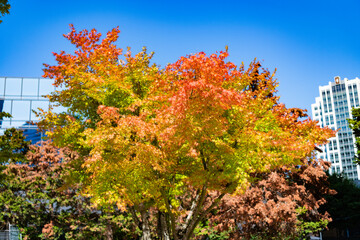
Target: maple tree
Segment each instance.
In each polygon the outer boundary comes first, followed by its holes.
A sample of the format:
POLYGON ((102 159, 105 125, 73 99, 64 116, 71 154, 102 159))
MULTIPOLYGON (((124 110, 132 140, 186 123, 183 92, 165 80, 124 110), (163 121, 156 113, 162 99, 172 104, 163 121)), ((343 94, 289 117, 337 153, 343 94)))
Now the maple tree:
POLYGON ((275 94, 277 85, 273 75, 254 60, 246 70, 243 64, 239 66, 225 60, 229 53, 224 51, 208 56, 202 52, 184 57, 162 69, 150 63, 152 55, 145 50, 133 56, 129 48, 125 54, 114 43, 118 38, 119 28, 112 29, 101 41, 101 34, 94 30, 77 32, 71 25, 71 32, 65 36, 77 49, 74 54, 54 53, 57 63, 53 66, 45 64, 44 77, 55 79, 55 85, 65 88, 49 95, 50 101, 67 108, 66 112, 57 114, 51 111, 43 111, 41 127, 48 130, 48 135, 58 147, 67 147, 79 154, 78 169, 70 174, 81 186, 82 194, 92 197, 93 203, 102 206, 113 204, 131 213, 142 234, 142 240, 157 237, 163 239, 190 239, 200 221, 215 208, 226 194, 240 195, 253 182, 255 173, 265 173, 282 166, 294 166, 309 158, 316 144, 324 144, 333 133, 329 128, 322 129, 311 119, 300 120, 304 113, 298 109, 287 109, 275 94), (208 198, 213 191, 220 193, 214 198, 208 198))
POLYGON ((325 171, 330 164, 321 160, 307 159, 303 164, 291 169, 287 168, 280 168, 270 173, 264 173, 257 177, 261 180, 252 184, 242 195, 236 196, 227 195, 221 202, 217 211, 209 216, 210 221, 214 227, 219 232, 228 232, 229 239, 251 239, 256 236, 256 239, 296 239, 301 237, 305 237, 309 233, 314 233, 325 228, 330 219, 327 212, 320 213, 319 209, 325 202, 325 195, 333 195, 334 191, 330 190, 325 171))

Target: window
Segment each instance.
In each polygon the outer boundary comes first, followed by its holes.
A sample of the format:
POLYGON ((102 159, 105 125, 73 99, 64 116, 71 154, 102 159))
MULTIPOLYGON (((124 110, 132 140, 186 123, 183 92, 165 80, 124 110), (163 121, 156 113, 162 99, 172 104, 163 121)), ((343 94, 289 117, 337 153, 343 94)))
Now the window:
POLYGON ((336 140, 333 140, 333 146, 334 150, 337 150, 337 144, 336 140))

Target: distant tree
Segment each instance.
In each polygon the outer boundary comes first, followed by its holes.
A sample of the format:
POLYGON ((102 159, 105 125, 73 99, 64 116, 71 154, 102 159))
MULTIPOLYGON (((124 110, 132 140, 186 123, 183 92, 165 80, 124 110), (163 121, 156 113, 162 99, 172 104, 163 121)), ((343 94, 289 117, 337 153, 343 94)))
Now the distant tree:
MULTIPOLYGON (((0 0, 0 12, 1 16, 4 16, 5 14, 9 14, 10 7, 11 7, 9 3, 8 4, 8 0, 0 0)), ((2 20, 0 20, 0 23, 2 23, 2 20)))
POLYGON ((352 110, 352 114, 353 118, 352 119, 348 119, 349 125, 349 126, 353 131, 353 133, 355 137, 355 144, 357 148, 357 151, 355 157, 354 155, 355 161, 353 162, 357 162, 355 163, 360 164, 360 108, 353 108, 352 110))

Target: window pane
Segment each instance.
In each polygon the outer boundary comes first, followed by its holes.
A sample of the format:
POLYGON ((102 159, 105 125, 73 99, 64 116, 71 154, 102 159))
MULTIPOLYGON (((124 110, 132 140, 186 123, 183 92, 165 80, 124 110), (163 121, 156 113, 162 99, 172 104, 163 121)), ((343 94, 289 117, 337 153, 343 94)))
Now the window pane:
POLYGON ((23 81, 23 97, 35 97, 37 96, 38 88, 38 79, 32 78, 24 78, 23 81))
POLYGON ((10 100, 5 100, 4 103, 3 108, 3 112, 6 112, 11 114, 12 109, 11 111, 11 105, 12 101, 10 100))
POLYGON ((13 110, 12 112, 13 120, 20 120, 29 121, 30 111, 30 101, 13 101, 13 110))
POLYGON ((3 98, 4 96, 4 90, 5 78, 0 78, 0 97, 3 98))
POLYGON ((54 91, 54 86, 52 85, 53 81, 54 80, 46 79, 40 79, 40 83, 39 94, 41 96, 46 95, 54 91))
POLYGON ((20 96, 21 94, 21 78, 7 78, 6 81, 6 96, 20 96))

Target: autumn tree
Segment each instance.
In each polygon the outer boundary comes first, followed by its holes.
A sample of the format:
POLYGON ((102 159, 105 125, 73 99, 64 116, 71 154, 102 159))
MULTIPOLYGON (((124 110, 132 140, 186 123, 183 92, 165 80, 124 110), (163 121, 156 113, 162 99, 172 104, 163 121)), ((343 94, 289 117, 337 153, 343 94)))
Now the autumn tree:
POLYGON ((54 54, 58 65, 52 66, 45 64, 44 77, 55 79, 55 85, 64 88, 48 96, 51 102, 66 107, 68 111, 58 114, 43 111, 41 127, 48 130, 48 135, 58 147, 68 147, 80 155, 79 169, 71 175, 82 185, 82 193, 91 196, 95 204, 102 206, 115 203, 118 207, 131 213, 142 234, 142 239, 190 239, 200 221, 215 208, 226 194, 241 195, 254 180, 253 175, 268 172, 281 166, 293 166, 310 156, 316 144, 324 144, 332 134, 331 129, 322 129, 311 119, 300 120, 299 112, 280 104, 275 94, 277 85, 273 75, 257 62, 252 62, 247 70, 243 65, 238 66, 226 60, 229 52, 223 51, 209 56, 202 52, 184 57, 162 69, 150 63, 152 55, 144 50, 134 56, 129 50, 124 54, 114 43, 118 38, 119 29, 112 29, 103 40, 96 30, 78 32, 72 27, 71 32, 65 36, 77 49, 74 54, 62 52, 54 54), (215 190, 220 194, 210 200, 209 195, 215 190))
POLYGON ((335 194, 329 188, 325 171, 329 167, 329 163, 309 158, 296 168, 289 168, 283 167, 269 173, 262 174, 256 177, 260 180, 251 184, 244 194, 237 196, 226 195, 220 204, 218 209, 209 215, 210 221, 214 227, 219 232, 228 232, 229 239, 252 239, 256 236, 256 239, 296 239, 300 237, 306 237, 306 234, 316 232, 325 228, 329 220, 329 214, 325 212, 319 213, 319 207, 325 203, 325 195, 335 194))

